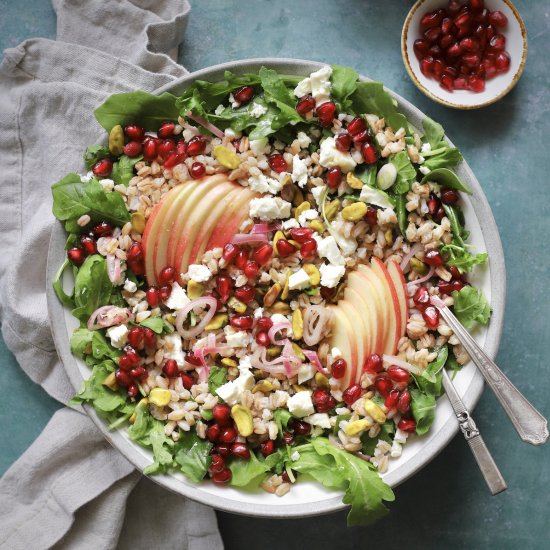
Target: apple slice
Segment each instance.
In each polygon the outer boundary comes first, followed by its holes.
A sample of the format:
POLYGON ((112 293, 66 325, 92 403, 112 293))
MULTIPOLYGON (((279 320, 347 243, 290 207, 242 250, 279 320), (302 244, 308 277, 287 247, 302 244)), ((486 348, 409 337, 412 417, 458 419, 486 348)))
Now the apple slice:
POLYGON ((339 305, 329 305, 328 308, 332 311, 334 316, 333 327, 331 337, 331 347, 336 347, 342 352, 342 356, 346 361, 348 365, 345 375, 341 380, 341 388, 346 389, 356 377, 356 371, 357 365, 354 358, 351 341, 351 336, 353 333, 353 328, 344 311, 339 305))
POLYGON ((392 279, 386 267, 379 258, 373 257, 371 260, 371 267, 373 271, 380 279, 385 292, 385 299, 387 300, 390 309, 388 333, 388 347, 391 342, 391 350, 390 354, 394 355, 397 349, 397 345, 400 338, 401 322, 401 311, 400 304, 398 299, 397 292, 392 279), (390 313, 393 309, 393 314, 390 313))
POLYGON ((406 329, 409 317, 409 305, 407 285, 402 271, 399 265, 396 262, 392 261, 388 264, 387 268, 396 290, 399 302, 401 315, 401 325, 399 328, 399 339, 403 337, 406 333, 406 329))
MULTIPOLYGON (((343 310, 351 325, 352 329, 349 335, 352 347, 352 354, 354 358, 354 364, 352 368, 356 378, 352 378, 352 382, 356 381, 357 374, 362 372, 364 360, 365 344, 364 340, 367 334, 367 331, 363 323, 362 317, 358 313, 357 304, 344 299, 338 302, 338 306, 343 310)), ((350 367, 348 363, 348 368, 350 367)))

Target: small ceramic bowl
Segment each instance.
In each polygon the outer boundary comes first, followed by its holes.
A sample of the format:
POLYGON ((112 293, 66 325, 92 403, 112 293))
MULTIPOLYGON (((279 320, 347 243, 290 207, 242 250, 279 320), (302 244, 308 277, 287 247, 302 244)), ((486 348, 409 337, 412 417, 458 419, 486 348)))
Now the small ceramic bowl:
POLYGON ((483 107, 491 104, 505 96, 516 84, 523 70, 527 54, 527 38, 524 24, 519 13, 510 0, 485 0, 485 7, 492 11, 499 10, 507 16, 508 24, 505 29, 499 30, 506 38, 506 50, 512 59, 509 71, 486 81, 485 91, 478 93, 466 90, 455 90, 450 92, 443 88, 436 79, 424 77, 420 69, 420 63, 415 54, 413 48, 414 41, 421 37, 420 26, 420 20, 427 13, 447 5, 448 0, 418 0, 408 14, 403 27, 401 45, 403 60, 406 68, 415 85, 426 95, 432 99, 444 105, 459 109, 473 109, 483 107))

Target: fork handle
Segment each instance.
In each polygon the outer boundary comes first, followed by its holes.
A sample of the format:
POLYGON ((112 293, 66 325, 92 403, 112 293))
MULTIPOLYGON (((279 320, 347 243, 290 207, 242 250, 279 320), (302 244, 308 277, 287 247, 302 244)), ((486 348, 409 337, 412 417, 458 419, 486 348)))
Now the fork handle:
POLYGON ((549 436, 547 420, 541 414, 524 396, 489 357, 485 353, 473 338, 466 330, 447 307, 442 303, 438 306, 444 319, 451 328, 482 374, 512 422, 521 439, 534 445, 540 445, 546 442, 549 436))

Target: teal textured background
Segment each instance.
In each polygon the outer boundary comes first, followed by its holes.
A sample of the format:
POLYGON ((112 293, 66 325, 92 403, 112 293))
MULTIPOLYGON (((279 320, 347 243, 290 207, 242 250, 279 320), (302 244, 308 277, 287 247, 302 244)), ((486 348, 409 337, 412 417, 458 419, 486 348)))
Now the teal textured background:
MULTIPOLYGON (((190 71, 234 59, 267 56, 293 57, 347 65, 385 84, 444 125, 450 138, 458 145, 483 186, 494 213, 501 234, 508 273, 508 292, 504 330, 497 363, 547 418, 550 414, 547 346, 550 339, 548 272, 550 267, 548 177, 550 167, 547 140, 550 130, 550 65, 547 47, 550 24, 550 7, 547 2, 515 2, 525 21, 529 40, 529 53, 525 71, 517 87, 499 103, 479 111, 463 112, 442 107, 422 95, 410 81, 402 63, 399 44, 402 23, 412 3, 401 0, 315 0, 302 1, 264 0, 193 0, 190 23, 178 59, 190 71)), ((498 497, 491 497, 464 441, 458 437, 426 468, 396 490, 397 499, 389 516, 370 528, 345 529, 345 512, 312 519, 275 521, 217 514, 227 550, 244 547, 252 534, 264 548, 347 548, 377 545, 387 548, 549 548, 550 540, 547 523, 550 512, 550 446, 535 448, 521 442, 491 392, 486 389, 474 416, 510 488, 498 497)), ((11 354, 0 340, 0 386, 4 389, 0 403, 0 475, 24 452, 59 406, 21 372, 11 354)), ((11 47, 32 36, 55 37, 55 15, 48 0, 0 1, 0 49, 11 47)))

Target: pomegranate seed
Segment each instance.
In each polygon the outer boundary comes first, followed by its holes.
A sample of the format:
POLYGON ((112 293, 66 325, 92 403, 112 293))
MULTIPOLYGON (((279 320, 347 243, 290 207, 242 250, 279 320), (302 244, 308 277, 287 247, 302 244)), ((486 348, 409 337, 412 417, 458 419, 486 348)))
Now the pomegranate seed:
POLYGON ((347 128, 348 133, 354 136, 362 131, 366 130, 366 124, 365 120, 361 117, 357 116, 348 123, 347 128))
POLYGON ((139 366, 141 362, 141 358, 135 350, 129 346, 124 347, 125 352, 126 353, 119 358, 119 366, 125 370, 129 370, 131 368, 139 366))
POLYGON ((454 88, 454 80, 452 76, 446 72, 440 77, 440 85, 445 89, 450 92, 452 92, 454 88))
POLYGON ((473 68, 477 67, 480 63, 481 59, 479 55, 474 53, 470 53, 468 54, 464 54, 462 57, 462 63, 463 63, 469 67, 473 68))
POLYGON ((225 468, 219 472, 214 472, 211 478, 214 483, 219 484, 225 484, 229 482, 231 480, 232 474, 231 470, 229 468, 225 468))
POLYGON ((211 424, 206 430, 206 436, 209 441, 213 443, 218 441, 220 436, 221 430, 220 426, 217 424, 211 424))
POLYGON ((251 100, 254 95, 254 89, 250 86, 243 86, 233 92, 233 96, 235 100, 242 105, 247 103, 251 100))
POLYGON ((187 390, 190 390, 194 384, 194 380, 190 374, 181 372, 183 373, 180 373, 180 377, 182 380, 183 387, 187 390))
POLYGON ((317 242, 313 239, 309 239, 303 243, 300 249, 300 253, 303 259, 312 259, 316 255, 317 251, 317 242))
POLYGON ((228 405, 224 404, 216 404, 212 410, 213 417, 214 419, 220 427, 225 427, 231 424, 231 409, 228 405))
POLYGON ((463 287, 464 289, 465 284, 463 281, 459 280, 453 280, 452 283, 452 291, 460 291, 463 287))
POLYGON ((155 347, 156 345, 156 340, 157 338, 155 332, 151 329, 147 327, 145 328, 144 329, 144 338, 145 346, 148 347, 155 347))
POLYGON ((255 337, 256 342, 260 345, 265 347, 269 346, 271 341, 270 340, 267 332, 258 332, 255 337))
POLYGON ((130 260, 134 261, 139 260, 144 260, 143 251, 141 244, 137 242, 133 242, 128 251, 127 255, 127 259, 130 260))
POLYGON ((255 261, 248 261, 245 266, 243 271, 246 276, 250 279, 256 277, 258 273, 260 268, 259 264, 255 261))
POLYGON ((418 309, 422 310, 427 307, 430 303, 430 296, 429 292, 426 287, 422 286, 418 288, 413 297, 413 301, 415 305, 416 305, 418 309))
POLYGON ((146 299, 151 308, 154 308, 158 306, 160 301, 160 293, 159 288, 155 286, 152 286, 147 289, 146 294, 146 299))
POLYGON ((335 400, 327 390, 318 389, 313 391, 312 398, 313 404, 316 410, 321 413, 329 411, 335 404, 335 400))
POLYGON ((378 222, 377 213, 377 209, 373 207, 369 206, 365 215, 365 218, 369 225, 373 226, 377 224, 378 222))
POLYGON ((454 43, 455 39, 451 34, 443 34, 440 39, 439 44, 440 47, 445 50, 452 44, 454 43))
POLYGON ((211 464, 209 470, 212 474, 220 472, 225 468, 225 464, 224 459, 220 454, 212 454, 211 457, 211 464))
POLYGON ((274 441, 270 440, 269 440, 262 443, 261 443, 260 447, 260 451, 263 456, 266 457, 272 454, 275 450, 275 445, 274 441))
POLYGON ((112 235, 113 230, 112 226, 108 223, 104 221, 103 221, 93 227, 92 231, 95 236, 98 237, 107 237, 112 235))
POLYGON ((297 248, 293 244, 288 241, 284 239, 279 239, 275 245, 278 253, 281 257, 285 257, 290 255, 296 252, 297 248))
POLYGON ((343 393, 343 401, 349 406, 351 405, 361 397, 362 389, 359 384, 353 384, 346 389, 343 393))
POLYGON ((162 370, 164 374, 170 378, 173 378, 179 375, 179 371, 177 363, 174 359, 168 359, 165 363, 162 370))
POLYGON ((273 154, 268 159, 268 163, 271 169, 272 170, 277 173, 281 173, 288 170, 288 165, 284 158, 282 154, 273 154))
POLYGON ((272 320, 268 317, 260 317, 257 321, 256 325, 258 329, 262 330, 263 331, 268 331, 273 325, 273 324, 272 320))
POLYGON ((435 194, 431 193, 427 204, 428 208, 428 213, 432 216, 434 216, 441 205, 439 198, 438 198, 435 194))
POLYGON ((194 162, 191 167, 190 171, 190 175, 191 175, 193 179, 198 179, 202 178, 205 174, 206 173, 206 169, 205 165, 201 162, 194 162))
POLYGON ((489 13, 488 18, 489 23, 494 26, 498 28, 503 28, 507 26, 508 22, 507 16, 502 12, 498 10, 489 13))
POLYGON ((128 396, 135 398, 138 395, 139 391, 139 390, 136 384, 130 384, 128 387, 127 392, 128 396))
POLYGON ((67 251, 67 256, 69 260, 73 265, 80 266, 84 263, 86 255, 85 251, 80 247, 73 247, 67 251))
POLYGON ((335 139, 335 145, 337 149, 343 152, 347 152, 350 148, 352 143, 352 139, 350 133, 344 132, 338 135, 335 139))
POLYGON ((221 274, 223 275, 219 275, 216 281, 216 287, 218 291, 223 302, 227 301, 233 287, 233 281, 229 276, 221 274))
POLYGON ((363 144, 361 151, 366 164, 370 165, 375 164, 378 160, 378 156, 375 146, 368 142, 363 144))
POLYGON ((327 172, 326 182, 329 188, 334 189, 338 187, 341 183, 342 173, 340 168, 336 167, 331 167, 327 172))
POLYGON ((450 46, 447 50, 447 57, 452 58, 460 56, 463 52, 463 51, 459 43, 457 42, 456 42, 450 46))
POLYGON ((383 362, 382 357, 378 354, 370 354, 366 359, 363 367, 365 371, 369 373, 373 373, 380 372, 383 368, 383 362))
MULTIPOLYGON (((286 470, 282 472, 281 477, 284 483, 290 483, 290 478, 286 470)), ((296 479, 298 474, 295 471, 294 473, 294 476, 296 479)))
POLYGON ((290 446, 294 444, 294 438, 293 434, 287 431, 284 431, 283 434, 283 441, 284 441, 286 445, 290 446))
POLYGON ((421 313, 424 319, 428 328, 432 330, 436 329, 438 327, 440 315, 438 309, 433 306, 429 306, 421 313))
POLYGON ((400 393, 398 390, 391 390, 385 400, 384 404, 388 409, 392 409, 396 408, 398 400, 400 393))
POLYGON ((433 44, 430 48, 428 52, 428 54, 434 58, 434 59, 438 59, 443 57, 443 51, 439 45, 437 44, 433 44))
POLYGON ((233 443, 237 437, 237 433, 234 427, 230 426, 227 426, 221 430, 219 437, 220 442, 225 443, 233 443))
POLYGON ((230 449, 231 455, 238 457, 244 460, 249 460, 251 455, 249 450, 246 444, 242 443, 233 443, 230 449))
POLYGON ((432 12, 426 14, 421 18, 420 25, 421 30, 424 30, 438 26, 442 22, 443 14, 441 10, 436 11, 432 12))
POLYGON ((304 421, 296 419, 293 419, 292 424, 292 428, 295 434, 300 435, 308 435, 311 431, 311 425, 308 423, 304 421))
POLYGON ((142 380, 148 376, 148 372, 147 371, 144 367, 140 366, 135 368, 130 371, 130 376, 131 376, 136 380, 142 380))
POLYGON ((160 284, 165 285, 173 283, 175 279, 175 276, 176 272, 174 268, 170 266, 166 266, 168 267, 163 268, 159 274, 158 276, 158 280, 160 284))
POLYGON ((267 243, 264 243, 255 250, 252 255, 252 259, 262 266, 267 264, 270 260, 272 256, 273 252, 273 246, 267 243))
POLYGON ((115 378, 117 382, 120 386, 127 387, 132 384, 132 382, 131 378, 128 373, 122 370, 118 369, 115 372, 115 378))
POLYGON ((323 298, 324 299, 328 301, 332 300, 336 294, 337 289, 335 288, 329 288, 321 285, 320 289, 320 293, 323 298))
POLYGON ((235 259, 235 263, 236 267, 242 270, 244 270, 245 267, 248 260, 248 254, 245 250, 240 250, 236 256, 235 259))
POLYGON ((128 341, 131 346, 135 349, 139 349, 143 345, 144 337, 144 331, 143 327, 139 326, 134 326, 129 330, 128 335, 128 341))
POLYGON ((446 68, 445 64, 442 60, 438 59, 437 58, 434 62, 432 70, 434 76, 438 79, 440 78, 446 68))
MULTIPOLYGON (((171 169, 177 165, 183 163, 186 158, 186 155, 175 152, 168 156, 168 157, 164 162, 164 168, 171 169)), ((191 174, 193 177, 193 165, 191 168, 191 174)))
POLYGON ((442 281, 438 281, 437 286, 441 294, 451 295, 453 288, 453 286, 451 282, 442 281))
POLYGON ((386 370, 388 377, 394 382, 401 384, 407 384, 411 378, 410 374, 407 370, 397 366, 393 365, 386 370))
POLYGON ((157 136, 162 139, 164 139, 168 138, 172 136, 175 128, 175 123, 168 121, 164 121, 161 125, 157 132, 157 136))
POLYGON ((158 146, 155 140, 151 139, 144 141, 143 146, 142 153, 145 160, 150 162, 155 160, 158 155, 158 146))
POLYGON ((102 178, 106 178, 112 173, 113 163, 110 159, 104 158, 95 163, 92 168, 92 171, 95 176, 102 178))
POLYGON ((175 151, 176 147, 174 140, 170 139, 164 139, 158 147, 158 153, 161 158, 165 160, 175 151))
POLYGON ((371 137, 368 129, 366 129, 354 135, 352 139, 357 148, 358 147, 363 143, 369 141, 371 141, 371 137))
POLYGON ((336 113, 336 106, 331 100, 320 105, 316 110, 316 114, 318 117, 321 125, 327 127, 331 126, 336 113))
POLYGON ((479 41, 475 38, 471 37, 465 37, 459 43, 462 49, 467 52, 474 53, 480 50, 480 45, 479 41))
POLYGON ((457 279, 462 279, 462 274, 459 269, 455 266, 449 266, 448 269, 452 276, 457 279))
POLYGON ((402 431, 410 433, 414 433, 416 430, 416 421, 413 419, 402 419, 398 424, 398 428, 402 431))
POLYGON ((441 191, 441 200, 443 204, 450 205, 456 204, 460 198, 458 192, 452 189, 448 188, 443 188, 441 191))
POLYGON ((472 16, 468 13, 461 13, 454 19, 454 23, 459 29, 468 27, 471 24, 472 20, 472 16))
POLYGON ((397 406, 397 410, 402 414, 404 414, 409 410, 411 401, 411 397, 409 391, 405 389, 401 393, 398 399, 397 406))
POLYGON ((393 388, 393 384, 388 378, 384 377, 377 377, 374 383, 375 387, 382 397, 386 398, 390 392, 393 388))
POLYGON ((469 89, 475 92, 479 93, 485 90, 485 81, 484 79, 474 75, 471 75, 468 79, 468 83, 469 89))
POLYGON ((454 15, 458 14, 462 6, 460 2, 457 0, 451 0, 448 5, 447 7, 447 11, 450 15, 454 15))
POLYGON ((231 243, 229 243, 224 246, 222 254, 223 259, 225 260, 227 264, 230 264, 235 258, 239 252, 239 248, 235 245, 231 243))
POLYGON ((494 61, 486 57, 482 60, 481 64, 484 69, 485 69, 486 79, 490 79, 497 75, 497 70, 494 61))
POLYGON ((432 249, 425 253, 424 262, 429 265, 431 266, 438 267, 442 265, 443 265, 443 259, 439 251, 438 250, 434 250, 432 249))
POLYGON ((194 136, 189 142, 187 146, 187 153, 190 157, 204 154, 206 147, 206 141, 204 137, 200 136, 194 136))
POLYGON ((424 76, 429 77, 431 76, 433 71, 433 67, 435 60, 432 56, 428 55, 423 58, 420 63, 420 67, 421 71, 424 76))
POLYGON ((138 243, 134 243, 130 249, 127 255, 127 264, 134 274, 138 276, 144 274, 144 261, 143 257, 130 258, 130 253, 132 249, 138 247, 141 251, 141 245, 138 243))
POLYGON ((310 95, 306 95, 299 100, 295 110, 302 116, 304 116, 315 108, 316 103, 314 98, 310 95))
POLYGON ((331 371, 332 375, 335 379, 339 379, 343 378, 347 369, 347 362, 343 358, 339 358, 334 361, 331 366, 331 371))
POLYGON ((185 155, 186 158, 187 156, 187 143, 182 139, 181 139, 177 141, 176 148, 176 152, 181 155, 185 155))
POLYGON ((241 330, 251 330, 254 324, 254 320, 252 316, 248 315, 240 315, 238 316, 233 316, 230 320, 230 325, 234 328, 241 330))
POLYGON ((130 141, 130 142, 126 144, 123 148, 123 153, 127 156, 131 158, 132 158, 136 157, 140 155, 142 150, 142 144, 138 141, 130 141))
POLYGON ((252 286, 247 284, 243 286, 235 289, 234 294, 237 299, 246 304, 247 304, 253 300, 256 294, 256 289, 252 286))
POLYGON ((423 36, 428 42, 432 44, 435 43, 440 36, 441 34, 441 29, 438 27, 432 27, 423 32, 423 36))
POLYGON ((145 130, 141 127, 134 124, 124 126, 124 133, 130 140, 138 142, 142 142, 145 136, 145 130))
POLYGON ((223 444, 217 443, 212 450, 216 453, 223 457, 225 457, 229 456, 230 452, 230 445, 227 444, 223 444))
POLYGON ((492 25, 488 25, 486 28, 486 32, 485 30, 487 40, 490 40, 497 32, 494 26, 492 25))
POLYGON ((455 79, 453 84, 455 89, 460 90, 468 90, 467 81, 464 77, 459 77, 455 79))
POLYGON ((482 10, 484 7, 484 0, 468 0, 468 6, 472 11, 476 12, 482 10))
POLYGON ((501 34, 496 34, 490 39, 489 44, 489 48, 494 52, 499 52, 504 50, 506 45, 506 41, 505 37, 501 34))
POLYGON ((303 244, 305 242, 311 239, 313 234, 313 230, 309 228, 294 228, 296 229, 291 229, 290 234, 291 238, 296 241, 303 244))
POLYGON ((506 52, 501 52, 496 55, 495 66, 497 71, 501 73, 507 72, 509 70, 511 61, 509 54, 506 52))
POLYGON ((441 25, 441 29, 443 34, 448 35, 452 35, 454 32, 454 25, 452 21, 449 17, 446 17, 442 20, 441 25))
POLYGON ((416 39, 413 45, 414 52, 418 60, 420 60, 426 55, 427 55, 429 47, 429 43, 424 39, 416 39))

